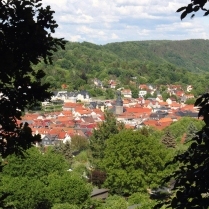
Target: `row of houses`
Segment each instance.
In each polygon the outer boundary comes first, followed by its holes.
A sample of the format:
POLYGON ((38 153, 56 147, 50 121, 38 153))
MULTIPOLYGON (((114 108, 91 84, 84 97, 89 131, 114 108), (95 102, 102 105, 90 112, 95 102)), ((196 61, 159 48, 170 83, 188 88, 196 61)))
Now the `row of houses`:
MULTIPOLYGON (((184 96, 184 100, 192 98, 194 98, 194 96, 191 92, 193 88, 192 85, 187 85, 186 89, 184 91, 181 85, 163 85, 155 86, 151 84, 139 84, 138 87, 139 90, 138 95, 139 97, 143 97, 147 95, 148 93, 152 95, 155 93, 160 93, 160 91, 159 90, 163 88, 164 89, 171 95, 175 95, 180 98, 184 96)), ((132 93, 131 89, 125 89, 122 87, 116 90, 120 90, 123 97, 128 98, 132 98, 132 93)), ((116 87, 120 84, 115 80, 109 80, 108 82, 109 88, 116 89, 116 87)), ((102 82, 98 79, 95 78, 94 80, 94 84, 96 87, 103 88, 102 82)))
MULTIPOLYGON (((51 97, 51 101, 55 101, 60 100, 64 101, 65 103, 70 102, 75 103, 78 101, 84 102, 84 103, 88 102, 88 103, 92 101, 92 99, 88 92, 84 90, 80 91, 71 92, 65 91, 59 91, 53 92, 53 96, 51 97)), ((181 102, 185 102, 188 99, 194 98, 194 95, 188 92, 184 92, 179 86, 179 89, 174 87, 172 88, 168 86, 167 91, 168 94, 172 95, 176 95, 177 98, 179 98, 181 102)), ((140 85, 139 88, 138 96, 139 98, 144 97, 149 93, 150 95, 154 95, 155 92, 160 98, 160 94, 159 91, 158 91, 150 85, 147 85, 143 84, 145 85, 140 85)), ((123 98, 132 98, 132 92, 130 89, 126 89, 120 88, 121 96, 122 94, 123 98)), ((44 102, 41 104, 46 105, 50 104, 48 103, 50 102, 44 102)), ((188 90, 191 90, 192 86, 188 86, 188 90)))

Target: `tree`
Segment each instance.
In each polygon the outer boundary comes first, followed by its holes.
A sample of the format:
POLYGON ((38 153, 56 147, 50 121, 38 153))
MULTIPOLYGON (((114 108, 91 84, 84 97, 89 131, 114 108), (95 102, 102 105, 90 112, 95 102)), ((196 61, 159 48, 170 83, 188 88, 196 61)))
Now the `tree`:
POLYGON ((174 138, 168 129, 165 133, 165 134, 162 139, 162 143, 168 148, 175 148, 176 147, 176 143, 174 138))
POLYGON ((168 92, 164 91, 162 94, 163 101, 166 101, 170 96, 168 92))
POLYGON ((190 140, 196 136, 196 132, 198 131, 195 125, 193 125, 195 124, 191 122, 188 127, 185 141, 186 142, 190 140))
POLYGON ((205 8, 206 3, 207 5, 207 0, 191 0, 192 3, 191 3, 186 6, 182 7, 177 10, 177 12, 182 12, 181 16, 181 20, 185 18, 188 14, 192 13, 191 17, 192 19, 195 15, 194 13, 200 10, 204 11, 204 16, 207 16, 209 14, 209 10, 205 8))
POLYGON ((209 198, 208 194, 209 190, 209 181, 208 177, 209 173, 209 161, 208 163, 209 155, 209 95, 208 93, 204 94, 196 100, 195 105, 199 107, 199 117, 203 117, 205 125, 201 130, 197 132, 190 142, 192 142, 187 150, 175 156, 173 160, 167 164, 177 164, 180 166, 173 173, 165 178, 163 182, 169 182, 171 179, 175 181, 174 186, 172 192, 172 196, 168 199, 164 200, 153 208, 160 208, 164 205, 175 209, 180 208, 194 208, 207 209, 209 206, 209 198))
POLYGON ((29 149, 24 153, 24 157, 15 155, 15 154, 8 156, 4 161, 4 166, 2 171, 0 174, 1 180, 0 191, 1 207, 13 206, 13 208, 32 208, 37 209, 41 208, 46 209, 50 209, 55 204, 68 203, 76 205, 82 205, 90 196, 91 187, 80 176, 73 172, 68 172, 69 166, 68 164, 62 155, 55 153, 50 149, 43 154, 40 150, 34 147, 29 149))
POLYGON ((16 177, 20 177, 22 176, 30 178, 42 179, 50 173, 58 172, 58 174, 62 175, 65 171, 69 169, 69 166, 67 162, 62 155, 53 152, 53 150, 47 150, 43 155, 38 148, 33 147, 27 150, 26 150, 23 157, 21 156, 16 156, 15 154, 11 155, 4 159, 3 163, 3 167, 2 174, 7 176, 16 177))
POLYGON ((59 204, 55 204, 52 208, 53 209, 80 209, 78 206, 70 204, 71 203, 63 203, 59 204))
POLYGON ((119 133, 124 127, 124 125, 120 123, 119 124, 113 114, 109 112, 105 112, 104 119, 104 121, 100 124, 99 125, 97 129, 94 129, 92 136, 90 138, 90 147, 92 154, 93 158, 97 161, 103 158, 104 156, 104 152, 106 145, 105 143, 107 139, 108 139, 113 135, 119 133))
POLYGON ((69 162, 67 163, 72 164, 73 156, 72 151, 73 153, 72 147, 70 142, 69 144, 68 140, 66 143, 62 143, 62 142, 54 146, 53 151, 58 154, 60 154, 65 157, 65 159, 69 162))
POLYGON ((151 199, 150 198, 149 194, 148 193, 144 193, 136 192, 138 193, 133 193, 132 195, 128 197, 128 202, 130 206, 133 205, 139 205, 138 208, 138 209, 142 209, 140 208, 145 209, 152 208, 156 203, 156 201, 151 199))
POLYGON ((107 99, 113 99, 115 96, 115 94, 113 90, 108 88, 107 90, 106 88, 105 97, 107 99))
MULTIPOLYGON (((203 117, 205 125, 202 129, 195 134, 191 140, 191 144, 187 150, 179 154, 170 162, 167 164, 173 164, 178 163, 179 167, 170 175, 165 178, 163 182, 169 182, 171 179, 175 181, 172 191, 172 196, 168 199, 164 200, 158 204, 154 208, 156 209, 166 205, 167 207, 174 208, 194 208, 207 209, 209 206, 209 194, 208 196, 209 188, 209 181, 208 177, 209 173, 209 161, 208 163, 209 155, 209 93, 205 93, 199 97, 196 101, 194 105, 199 107, 199 112, 198 117, 203 117)), ((185 18, 189 13, 194 12, 201 10, 205 11, 204 16, 208 15, 209 11, 206 9, 204 7, 208 0, 192 0, 192 3, 187 6, 179 8, 177 12, 183 11, 181 15, 181 19, 185 18)), ((193 13, 191 17, 195 17, 193 13)))
POLYGON ((195 103, 196 99, 194 98, 190 98, 192 99, 187 99, 185 103, 185 104, 192 105, 195 103))
POLYGON ((100 170, 94 169, 96 170, 91 171, 90 178, 90 182, 94 184, 92 185, 98 186, 100 189, 101 187, 104 182, 106 178, 106 173, 100 170))
POLYGON ((56 173, 54 173, 50 175, 48 175, 48 184, 46 188, 47 195, 48 201, 54 204, 57 203, 69 203, 75 205, 81 205, 90 197, 90 193, 92 189, 92 187, 85 182, 80 176, 76 175, 71 172, 66 172, 61 176, 56 173))
POLYGON ((127 203, 125 199, 125 198, 115 195, 113 196, 109 196, 106 200, 104 204, 102 205, 101 209, 127 209, 128 204, 127 203))
POLYGON ((49 84, 42 84, 41 81, 45 74, 42 70, 34 70, 32 65, 36 65, 43 60, 46 63, 52 63, 52 52, 57 50, 58 46, 64 49, 65 40, 61 39, 53 38, 51 34, 55 32, 55 30, 58 26, 53 18, 54 11, 51 10, 50 5, 44 8, 42 5, 41 0, 9 0, 11 1, 1 0, 0 5, 0 87, 1 96, 0 103, 0 121, 1 129, 0 138, 2 138, 0 145, 0 151, 3 156, 5 156, 18 150, 18 147, 28 148, 34 140, 38 140, 38 138, 29 137, 25 138, 21 137, 22 133, 27 131, 28 127, 18 125, 16 120, 21 118, 21 112, 24 112, 25 108, 35 105, 38 101, 43 101, 51 96, 51 93, 47 91, 49 84))
POLYGON ((132 98, 139 98, 139 90, 136 88, 132 87, 131 89, 132 93, 132 98))
POLYGON ((72 135, 71 142, 71 146, 73 151, 81 151, 87 149, 89 147, 89 143, 88 139, 82 136, 78 135, 74 135, 73 137, 72 135))
POLYGON ((107 188, 110 188, 111 192, 121 195, 129 195, 133 193, 141 191, 144 192, 149 187, 156 186, 162 177, 164 172, 164 164, 168 157, 169 151, 157 140, 153 137, 147 137, 143 135, 138 131, 128 130, 124 129, 117 134, 113 135, 106 141, 106 145, 104 155, 102 162, 102 167, 107 174, 106 180, 104 184, 107 188))

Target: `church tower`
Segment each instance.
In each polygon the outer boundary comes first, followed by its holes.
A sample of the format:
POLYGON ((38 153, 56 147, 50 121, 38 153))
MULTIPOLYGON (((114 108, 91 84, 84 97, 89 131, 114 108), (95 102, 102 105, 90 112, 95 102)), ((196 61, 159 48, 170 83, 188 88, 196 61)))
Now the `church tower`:
POLYGON ((123 102, 121 96, 121 92, 119 91, 117 91, 116 95, 117 93, 117 97, 115 107, 115 114, 118 115, 123 113, 123 102))

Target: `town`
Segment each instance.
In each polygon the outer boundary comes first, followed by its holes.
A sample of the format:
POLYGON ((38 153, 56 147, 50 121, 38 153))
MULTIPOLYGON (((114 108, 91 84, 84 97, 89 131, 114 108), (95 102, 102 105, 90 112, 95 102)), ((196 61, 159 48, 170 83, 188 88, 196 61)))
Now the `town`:
MULTIPOLYGON (((104 121, 104 111, 109 111, 114 114, 118 122, 124 123, 126 128, 131 129, 139 129, 143 127, 152 127, 158 130, 161 130, 183 117, 188 116, 186 117, 198 118, 198 109, 194 105, 184 104, 189 99, 193 99, 195 95, 191 94, 192 86, 188 85, 185 91, 182 89, 181 85, 166 85, 168 95, 172 95, 165 100, 164 102, 162 97, 152 85, 141 84, 143 85, 139 85, 139 98, 132 98, 132 93, 130 89, 121 89, 115 91, 117 95, 115 99, 109 100, 100 100, 91 98, 87 91, 82 91, 74 93, 63 90, 54 92, 50 102, 42 102, 42 107, 45 111, 44 113, 32 112, 34 113, 27 112, 19 123, 28 123, 32 130, 33 134, 40 134, 42 140, 41 144, 45 146, 52 145, 61 142, 66 143, 64 142, 70 141, 73 136, 78 135, 85 138, 89 138, 92 134, 93 130, 97 128, 98 124, 104 121), (57 103, 61 104, 61 110, 59 111, 52 107, 57 103), (149 93, 151 95, 156 95, 156 97, 143 98, 149 93), (47 111, 49 107, 51 111, 47 111)), ((110 80, 111 88, 115 89, 114 81, 110 80)))

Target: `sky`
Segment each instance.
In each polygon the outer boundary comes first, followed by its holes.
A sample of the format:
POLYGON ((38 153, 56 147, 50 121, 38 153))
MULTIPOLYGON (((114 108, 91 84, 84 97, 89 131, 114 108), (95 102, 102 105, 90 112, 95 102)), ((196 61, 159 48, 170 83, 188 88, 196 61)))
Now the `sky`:
POLYGON ((190 3, 190 0, 109 0, 42 0, 44 6, 49 5, 55 12, 54 16, 59 26, 53 36, 65 38, 67 41, 80 42, 86 41, 100 45, 115 42, 151 40, 174 40, 197 39, 208 39, 209 35, 209 17, 203 17, 201 12, 191 20, 190 15, 181 21, 180 18, 180 13, 176 13, 177 9, 190 3))

